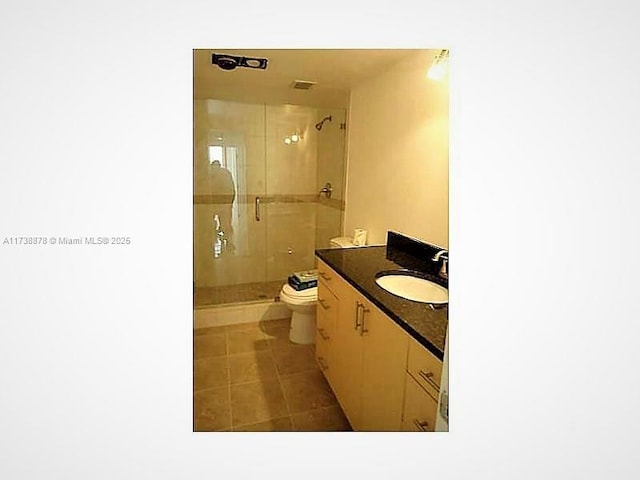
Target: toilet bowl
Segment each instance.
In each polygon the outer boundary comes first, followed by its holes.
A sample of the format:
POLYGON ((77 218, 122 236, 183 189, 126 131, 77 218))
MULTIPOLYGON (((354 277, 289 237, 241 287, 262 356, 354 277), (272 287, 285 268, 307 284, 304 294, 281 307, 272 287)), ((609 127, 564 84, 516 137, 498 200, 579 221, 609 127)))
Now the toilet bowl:
POLYGON ((282 288, 280 294, 280 298, 292 312, 289 336, 290 341, 297 344, 310 344, 315 342, 316 318, 317 287, 297 291, 287 283, 282 288))
MULTIPOLYGON (((290 341, 297 344, 310 344, 315 343, 316 321, 317 287, 297 291, 286 282, 280 292, 280 298, 288 307, 292 312, 289 336, 290 341)), ((346 248, 357 247, 349 237, 337 237, 330 240, 330 248, 346 248)))

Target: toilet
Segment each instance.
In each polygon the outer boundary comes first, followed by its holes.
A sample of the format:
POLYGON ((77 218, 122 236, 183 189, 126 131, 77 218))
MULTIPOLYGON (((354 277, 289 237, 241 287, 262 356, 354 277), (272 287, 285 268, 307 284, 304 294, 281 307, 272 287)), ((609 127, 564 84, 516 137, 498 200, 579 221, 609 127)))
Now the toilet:
MULTIPOLYGON (((285 282, 280 292, 280 298, 292 312, 289 336, 290 341, 297 344, 310 344, 315 343, 316 319, 317 287, 298 291, 285 282)), ((351 238, 347 237, 337 237, 330 240, 330 248, 347 248, 356 247, 351 238)))

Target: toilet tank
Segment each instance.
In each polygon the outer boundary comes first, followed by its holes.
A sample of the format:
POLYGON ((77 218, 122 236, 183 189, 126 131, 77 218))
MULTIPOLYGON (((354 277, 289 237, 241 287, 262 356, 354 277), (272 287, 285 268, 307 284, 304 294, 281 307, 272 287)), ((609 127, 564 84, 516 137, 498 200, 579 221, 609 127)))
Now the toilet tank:
POLYGON ((349 237, 335 237, 330 240, 329 244, 330 248, 348 248, 355 247, 354 242, 353 244, 353 239, 349 237))

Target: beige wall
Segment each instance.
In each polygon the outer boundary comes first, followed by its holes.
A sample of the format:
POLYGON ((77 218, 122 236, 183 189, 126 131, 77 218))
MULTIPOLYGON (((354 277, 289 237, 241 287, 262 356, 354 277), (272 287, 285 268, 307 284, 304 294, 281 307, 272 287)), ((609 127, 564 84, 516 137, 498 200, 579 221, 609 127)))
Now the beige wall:
POLYGON ((435 82, 426 78, 426 72, 437 51, 417 51, 414 57, 352 89, 348 125, 348 159, 344 235, 352 235, 354 228, 368 229, 368 244, 385 244, 388 229, 448 248, 448 78, 435 82))

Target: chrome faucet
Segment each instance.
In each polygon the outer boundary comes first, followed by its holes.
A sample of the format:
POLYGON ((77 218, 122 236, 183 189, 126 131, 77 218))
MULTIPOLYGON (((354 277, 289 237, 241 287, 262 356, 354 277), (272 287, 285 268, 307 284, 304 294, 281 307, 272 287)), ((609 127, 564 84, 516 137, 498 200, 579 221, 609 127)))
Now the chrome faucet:
POLYGON ((448 259, 448 252, 445 248, 436 253, 432 259, 432 261, 437 262, 441 260, 442 264, 439 273, 440 276, 444 278, 448 278, 448 271, 447 267, 448 259))

